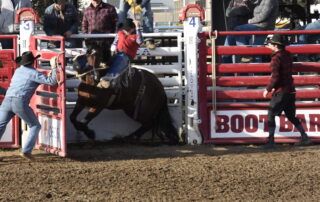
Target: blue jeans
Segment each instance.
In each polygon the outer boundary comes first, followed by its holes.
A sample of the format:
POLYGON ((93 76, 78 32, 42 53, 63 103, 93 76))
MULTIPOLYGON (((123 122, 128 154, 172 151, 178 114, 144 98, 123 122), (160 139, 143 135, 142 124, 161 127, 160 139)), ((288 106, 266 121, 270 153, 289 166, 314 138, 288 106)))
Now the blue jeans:
MULTIPOLYGON (((228 35, 225 41, 224 46, 233 46, 237 45, 238 46, 245 46, 250 44, 250 41, 252 37, 251 35, 228 35)), ((261 28, 251 24, 245 24, 243 25, 235 26, 234 31, 262 31, 262 29, 261 28)), ((255 46, 263 45, 267 35, 255 35, 253 42, 252 40, 252 45, 255 46)), ((232 63, 232 56, 230 55, 224 55, 226 56, 222 56, 222 62, 225 63, 232 63)), ((262 61, 261 57, 259 56, 255 56, 253 61, 256 62, 261 63, 262 61)), ((240 62, 240 56, 236 56, 236 62, 240 62)))
MULTIPOLYGON (((263 30, 259 27, 255 25, 249 24, 243 24, 245 25, 240 25, 235 27, 234 30, 237 31, 261 31, 263 30)), ((235 35, 236 41, 236 45, 238 46, 242 46, 249 45, 250 43, 251 35, 237 35, 236 37, 235 35)), ((252 45, 255 46, 259 46, 264 45, 265 40, 267 37, 267 35, 255 35, 254 40, 253 38, 252 45)), ((252 61, 260 63, 262 62, 262 60, 261 56, 254 56, 254 60, 252 61)))
MULTIPOLYGON (((225 40, 224 46, 235 46, 236 44, 236 39, 234 35, 227 35, 226 39, 225 40)), ((222 63, 233 63, 232 59, 232 55, 223 55, 222 58, 222 63)), ((240 60, 238 54, 236 57, 236 62, 239 62, 240 60)))
MULTIPOLYGON (((143 20, 142 25, 144 34, 145 33, 152 33, 153 31, 153 15, 150 2, 145 5, 145 6, 142 10, 143 20)), ((124 1, 126 0, 120 0, 119 11, 118 17, 119 17, 118 21, 119 23, 124 22, 124 21, 127 17, 127 14, 130 8, 131 8, 129 4, 124 1)))
POLYGON ((14 115, 18 115, 22 120, 26 122, 30 129, 30 132, 25 143, 22 148, 22 152, 25 153, 29 154, 33 151, 32 150, 35 145, 41 126, 39 122, 37 117, 29 105, 29 102, 24 100, 23 98, 17 97, 5 97, 5 98, 2 103, 0 109, 0 139, 5 132, 6 126, 9 122, 14 116, 14 115))
MULTIPOLYGON (((303 34, 305 35, 300 35, 298 39, 299 44, 315 44, 317 40, 320 40, 320 35, 318 34, 303 34)), ((313 22, 299 28, 298 30, 319 30, 320 28, 320 20, 316 20, 318 21, 313 22)), ((299 55, 298 58, 299 61, 304 61, 307 59, 307 55, 299 55)), ((316 54, 314 55, 311 56, 316 60, 320 59, 320 54, 316 54)))
POLYGON ((116 78, 129 67, 130 60, 129 56, 126 53, 120 52, 116 54, 114 58, 111 66, 108 70, 105 76, 104 75, 101 79, 108 81, 110 81, 116 78))

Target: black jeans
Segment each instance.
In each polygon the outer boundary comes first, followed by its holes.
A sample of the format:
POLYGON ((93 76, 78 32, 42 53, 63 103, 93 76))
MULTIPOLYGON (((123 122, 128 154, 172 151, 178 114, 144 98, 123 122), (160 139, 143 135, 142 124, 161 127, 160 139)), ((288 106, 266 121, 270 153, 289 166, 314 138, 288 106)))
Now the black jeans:
POLYGON ((296 117, 295 94, 296 93, 282 92, 278 92, 280 93, 275 93, 272 97, 268 111, 268 124, 269 128, 272 127, 274 128, 276 126, 275 121, 275 116, 280 116, 283 110, 285 113, 285 115, 289 120, 292 123, 297 127, 301 124, 299 120, 296 117))

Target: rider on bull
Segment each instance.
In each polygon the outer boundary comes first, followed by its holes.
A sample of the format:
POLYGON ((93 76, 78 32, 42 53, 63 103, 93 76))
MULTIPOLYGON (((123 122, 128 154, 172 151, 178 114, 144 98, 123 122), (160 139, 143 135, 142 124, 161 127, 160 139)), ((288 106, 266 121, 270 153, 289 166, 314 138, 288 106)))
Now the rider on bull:
POLYGON ((105 76, 101 78, 98 87, 104 88, 108 88, 110 86, 110 82, 115 79, 123 72, 129 67, 131 61, 136 55, 138 49, 143 42, 142 33, 142 29, 139 21, 134 20, 127 18, 123 23, 119 24, 118 31, 110 50, 116 53, 111 66, 108 70, 105 76))

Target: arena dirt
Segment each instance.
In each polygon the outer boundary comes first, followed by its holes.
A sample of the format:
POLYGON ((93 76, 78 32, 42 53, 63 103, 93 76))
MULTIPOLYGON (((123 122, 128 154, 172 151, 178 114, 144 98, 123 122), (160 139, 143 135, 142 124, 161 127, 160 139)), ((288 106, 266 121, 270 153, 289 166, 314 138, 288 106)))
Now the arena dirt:
POLYGON ((94 149, 82 149, 77 146, 68 146, 69 156, 65 158, 57 157, 38 150, 34 151, 37 161, 31 163, 18 157, 19 150, 0 150, 0 155, 6 157, 4 161, 0 163, 0 201, 168 201, 289 201, 318 201, 320 197, 320 144, 308 147, 295 147, 291 145, 282 145, 275 149, 267 152, 254 145, 232 145, 172 146, 163 145, 158 146, 117 144, 97 145, 94 149))

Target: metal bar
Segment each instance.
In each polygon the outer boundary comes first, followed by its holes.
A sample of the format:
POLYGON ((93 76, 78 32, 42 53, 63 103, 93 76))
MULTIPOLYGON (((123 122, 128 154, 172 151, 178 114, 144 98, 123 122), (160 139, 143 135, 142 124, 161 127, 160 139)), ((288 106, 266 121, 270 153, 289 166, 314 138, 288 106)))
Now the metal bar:
MULTIPOLYGON (((217 85, 220 86, 224 87, 235 86, 244 86, 242 87, 251 86, 264 86, 268 84, 269 82, 270 76, 252 76, 236 77, 230 76, 232 77, 218 77, 217 80, 217 85)), ((308 75, 304 76, 294 76, 294 84, 297 86, 318 85, 320 84, 320 76, 318 75, 308 75)), ((211 86, 212 79, 208 77, 206 82, 207 86, 211 86)))
MULTIPOLYGON (((266 109, 269 107, 270 103, 269 102, 265 102, 263 103, 219 103, 218 102, 217 107, 219 110, 232 108, 233 109, 239 109, 243 108, 247 109, 260 108, 266 109)), ((319 108, 320 106, 320 102, 301 102, 297 101, 296 103, 296 107, 299 108, 310 108, 314 107, 319 108)), ((207 106, 209 110, 211 108, 211 104, 208 103, 207 106)))
MULTIPOLYGON (((217 67, 217 72, 220 73, 263 73, 268 72, 269 74, 270 70, 269 63, 252 63, 250 64, 243 63, 239 64, 218 64, 217 67)), ((293 72, 320 72, 320 63, 302 63, 298 62, 293 64, 293 72)), ((211 64, 206 64, 208 74, 212 73, 211 72, 211 64)))
MULTIPOLYGON (((218 31, 217 34, 218 35, 224 36, 229 35, 266 35, 275 34, 275 33, 288 35, 305 34, 320 34, 320 30, 286 30, 284 31, 218 31)), ((212 35, 212 36, 216 35, 215 32, 205 32, 206 36, 212 35)))
MULTIPOLYGON (((245 99, 266 99, 266 98, 263 97, 263 89, 258 89, 260 90, 231 90, 217 91, 217 99, 220 100, 225 100, 240 99, 238 100, 245 99)), ((312 99, 316 99, 319 98, 320 93, 320 89, 297 89, 296 91, 296 98, 312 99)), ((211 91, 208 91, 206 96, 208 101, 211 101, 211 91)), ((270 94, 267 99, 270 99, 270 94)))
MULTIPOLYGON (((217 55, 271 55, 271 50, 263 46, 256 47, 248 46, 218 46, 216 50, 217 55)), ((291 45, 286 47, 286 51, 287 50, 293 54, 310 54, 314 53, 315 54, 320 53, 320 44, 309 45, 305 45, 299 44, 301 45, 291 45)), ((207 55, 211 55, 212 51, 208 46, 207 51, 207 55)))

